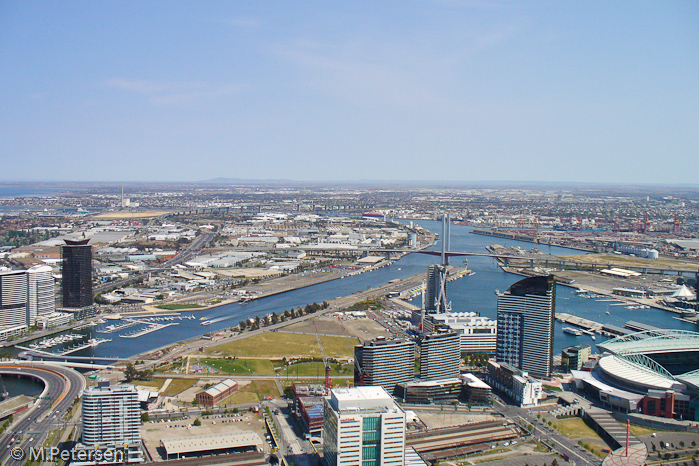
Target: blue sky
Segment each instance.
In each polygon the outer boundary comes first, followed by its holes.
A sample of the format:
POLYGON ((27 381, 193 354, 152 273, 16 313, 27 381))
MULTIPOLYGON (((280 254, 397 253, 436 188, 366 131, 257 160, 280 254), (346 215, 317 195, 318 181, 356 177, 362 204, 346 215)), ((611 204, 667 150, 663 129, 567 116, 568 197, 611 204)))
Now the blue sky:
POLYGON ((0 180, 150 181, 195 181, 220 177, 254 179, 335 180, 545 181, 651 183, 696 183, 699 154, 699 3, 694 1, 616 2, 533 1, 529 2, 460 1, 378 2, 185 2, 181 1, 25 2, 0 0, 0 180))

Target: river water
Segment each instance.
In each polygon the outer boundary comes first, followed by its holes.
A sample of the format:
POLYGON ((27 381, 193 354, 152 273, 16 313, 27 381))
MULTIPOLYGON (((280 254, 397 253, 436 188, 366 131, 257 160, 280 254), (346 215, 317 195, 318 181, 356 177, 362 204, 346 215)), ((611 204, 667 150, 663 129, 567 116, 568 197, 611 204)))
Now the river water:
MULTIPOLYGON (((137 326, 110 334, 100 334, 95 332, 119 321, 110 321, 100 326, 71 332, 82 333, 87 337, 111 338, 112 341, 73 354, 80 356, 128 357, 176 342, 214 331, 237 325, 240 320, 273 312, 279 313, 289 309, 352 294, 357 291, 386 284, 391 279, 408 277, 424 272, 428 265, 439 262, 439 257, 420 254, 409 254, 389 266, 370 272, 324 283, 252 301, 243 305, 235 303, 200 312, 182 312, 183 315, 195 315, 195 320, 183 320, 177 324, 134 339, 120 338, 118 334, 131 333, 141 327, 137 326), (200 317, 216 321, 211 325, 201 326, 200 317)), ((467 265, 476 274, 449 283, 448 294, 454 311, 473 311, 490 318, 496 319, 496 300, 495 289, 503 291, 522 277, 504 272, 498 268, 495 259, 488 257, 469 256, 467 265)), ((573 289, 559 285, 557 291, 556 310, 604 323, 611 323, 621 326, 630 319, 665 328, 695 330, 695 325, 674 319, 672 314, 658 309, 630 310, 622 306, 611 306, 607 303, 579 297, 573 294, 573 289)), ((486 252, 485 247, 494 243, 527 249, 535 246, 531 243, 471 234, 473 228, 459 225, 452 225, 451 249, 455 251, 486 252)), ((578 337, 561 332, 564 325, 556 321, 554 345, 556 355, 564 347, 585 343, 593 346, 605 338, 597 335, 597 341, 592 341, 591 336, 583 335, 578 337)), ((541 252, 559 255, 585 254, 584 252, 555 246, 537 245, 541 252)), ((416 223, 432 231, 439 232, 442 223, 433 221, 417 221, 416 223)), ((463 259, 456 257, 451 260, 452 265, 463 266, 463 259)), ((441 247, 439 242, 431 247, 436 250, 441 247)), ((50 351, 56 351, 59 346, 50 351)))

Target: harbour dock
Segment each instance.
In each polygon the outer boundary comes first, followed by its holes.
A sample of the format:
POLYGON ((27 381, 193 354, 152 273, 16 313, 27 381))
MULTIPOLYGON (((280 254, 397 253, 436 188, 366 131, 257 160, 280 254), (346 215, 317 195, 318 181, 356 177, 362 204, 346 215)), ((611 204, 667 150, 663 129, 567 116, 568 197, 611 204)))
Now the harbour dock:
POLYGON ((573 325, 582 329, 583 329, 584 333, 590 334, 595 333, 603 333, 601 332, 603 324, 594 321, 569 314, 565 313, 556 313, 556 320, 568 324, 573 325))
POLYGON ((174 325, 179 325, 179 323, 173 323, 164 324, 150 323, 148 327, 135 333, 129 334, 119 335, 120 338, 137 338, 144 335, 154 332, 163 328, 168 327, 174 325))

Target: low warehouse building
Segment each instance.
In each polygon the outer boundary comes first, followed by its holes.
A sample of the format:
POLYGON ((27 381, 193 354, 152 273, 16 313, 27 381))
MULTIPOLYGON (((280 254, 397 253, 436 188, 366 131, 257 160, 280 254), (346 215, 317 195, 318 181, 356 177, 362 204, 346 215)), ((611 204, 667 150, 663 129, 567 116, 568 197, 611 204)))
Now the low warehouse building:
POLYGON ((231 379, 227 379, 197 394, 196 395, 196 400, 200 405, 212 406, 231 395, 237 390, 238 386, 237 382, 236 382, 231 379))
POLYGON ((243 431, 243 432, 193 436, 171 439, 161 439, 160 443, 166 454, 166 458, 169 460, 171 456, 179 457, 181 455, 186 455, 211 453, 215 452, 219 454, 229 452, 249 451, 262 449, 263 442, 258 434, 253 431, 243 431))

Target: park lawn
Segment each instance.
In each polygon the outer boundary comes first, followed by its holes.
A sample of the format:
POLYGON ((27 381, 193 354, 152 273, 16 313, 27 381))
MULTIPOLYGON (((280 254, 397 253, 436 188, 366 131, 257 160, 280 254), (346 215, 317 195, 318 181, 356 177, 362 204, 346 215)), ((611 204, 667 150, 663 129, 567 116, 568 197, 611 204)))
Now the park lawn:
POLYGON ((604 459, 609 453, 601 451, 604 449, 611 450, 611 448, 605 444, 601 444, 597 442, 591 442, 589 441, 584 443, 584 445, 588 445, 590 447, 589 450, 595 455, 602 459, 604 459))
MULTIPOLYGON (((322 379, 325 377, 325 365, 321 362, 308 362, 304 363, 298 363, 287 367, 286 370, 281 372, 280 375, 291 377, 298 375, 299 376, 316 376, 322 379)), ((342 375, 346 376, 353 375, 353 366, 348 364, 340 365, 330 363, 331 370, 330 375, 335 376, 342 375)))
POLYGON ((231 360, 220 358, 206 358, 200 361, 202 363, 219 370, 224 373, 228 374, 261 375, 274 375, 274 371, 271 362, 266 359, 239 359, 231 360))
POLYGON ((586 424, 581 418, 576 417, 567 419, 557 420, 553 422, 553 427, 563 434, 569 436, 570 439, 578 439, 582 438, 599 439, 602 443, 603 441, 595 431, 586 424))
MULTIPOLYGON (((207 348, 205 352, 209 354, 219 353, 225 356, 281 358, 298 357, 322 357, 315 335, 303 334, 295 334, 279 332, 267 332, 244 339, 207 348)), ((353 357, 354 351, 354 345, 359 343, 358 339, 353 338, 326 336, 320 336, 326 357, 353 357)))
POLYGON ((155 307, 162 309, 169 310, 178 310, 193 309, 206 307, 195 303, 181 303, 179 304, 166 304, 156 305, 155 307))
POLYGON ((164 396, 174 396, 182 392, 191 387, 196 383, 196 379, 173 379, 169 385, 166 389, 162 394, 164 396))
MULTIPOLYGON (((645 435, 649 435, 655 432, 658 432, 658 429, 652 429, 634 424, 630 424, 630 429, 631 433, 637 437, 639 437, 645 435)), ((619 423, 624 427, 622 428, 626 428, 626 424, 624 423, 619 423)))

